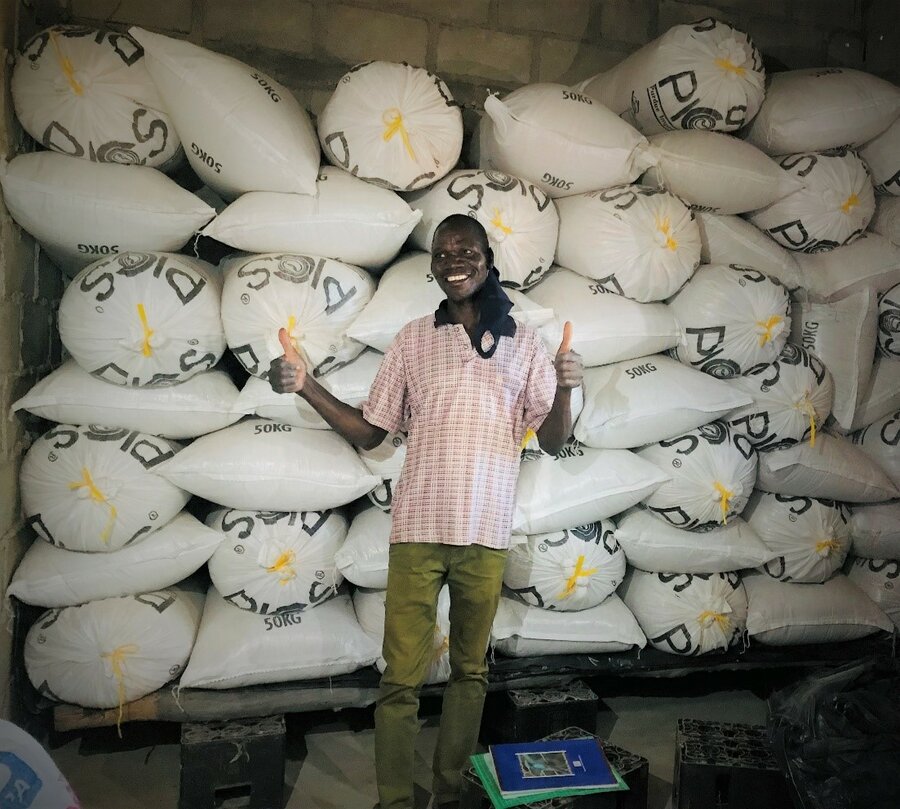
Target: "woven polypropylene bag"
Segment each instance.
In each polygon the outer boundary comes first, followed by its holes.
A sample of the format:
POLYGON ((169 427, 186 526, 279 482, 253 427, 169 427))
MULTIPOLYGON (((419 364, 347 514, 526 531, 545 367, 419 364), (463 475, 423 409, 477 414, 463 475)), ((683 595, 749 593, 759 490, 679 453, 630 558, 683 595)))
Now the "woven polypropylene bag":
POLYGON ((558 264, 597 281, 607 290, 643 302, 659 301, 670 297, 687 281, 699 265, 701 244, 699 228, 694 216, 681 200, 670 194, 639 185, 629 185, 562 198, 557 201, 560 223, 556 260, 558 264))
POLYGON ((879 135, 859 148, 858 153, 867 166, 877 193, 896 196, 900 194, 900 117, 896 121, 879 135))
POLYGON ((608 520, 556 532, 529 536, 526 542, 517 544, 510 549, 503 579, 506 594, 517 598, 528 604, 551 610, 576 611, 597 606, 613 593, 621 582, 625 572, 625 556, 615 539, 615 524, 608 520))
POLYGON ((900 488, 900 411, 896 411, 851 435, 851 440, 888 475, 897 487, 900 488))
POLYGON ((409 191, 430 185, 448 173, 457 163, 462 147, 463 127, 460 109, 444 82, 424 69, 392 62, 374 61, 357 66, 342 77, 318 119, 318 135, 326 157, 331 163, 367 181, 392 189, 409 191))
POLYGON ((79 365, 94 376, 117 385, 136 387, 166 387, 184 381, 215 366, 225 351, 225 335, 220 313, 221 282, 213 269, 199 260, 173 254, 128 252, 118 256, 98 261, 82 270, 66 289, 59 307, 59 331, 63 344, 79 365))
POLYGON ((11 89, 17 117, 27 132, 46 148, 91 161, 145 165, 165 170, 176 165, 182 156, 179 136, 146 67, 143 49, 134 38, 122 32, 78 26, 58 25, 40 32, 28 41, 17 58, 11 81, 11 89))
POLYGON ((647 135, 674 129, 692 129, 734 131, 753 119, 763 101, 765 76, 762 58, 748 35, 721 21, 707 18, 693 23, 673 26, 661 36, 640 48, 613 68, 580 83, 577 88, 594 97, 647 135))

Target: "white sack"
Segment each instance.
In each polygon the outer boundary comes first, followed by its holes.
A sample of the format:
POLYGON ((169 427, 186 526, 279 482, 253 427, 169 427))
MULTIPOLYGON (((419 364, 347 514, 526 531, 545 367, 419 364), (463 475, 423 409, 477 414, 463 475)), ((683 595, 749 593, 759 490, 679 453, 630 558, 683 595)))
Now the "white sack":
POLYGON ((674 570, 685 573, 721 573, 764 564, 775 555, 762 542, 751 527, 740 517, 734 517, 725 525, 705 531, 693 531, 680 529, 658 519, 645 509, 634 508, 619 517, 616 538, 624 551, 629 564, 646 571, 663 573, 674 570))
POLYGON ((762 58, 748 35, 719 20, 707 18, 692 23, 673 26, 659 37, 640 48, 614 67, 581 83, 576 87, 597 99, 647 135, 673 129, 692 129, 730 131, 740 128, 754 118, 763 99, 765 74, 762 58))
MULTIPOLYGON (((434 630, 432 656, 424 684, 447 683, 451 673, 449 660, 450 606, 449 587, 445 585, 439 591, 434 630)), ((360 625, 369 638, 381 649, 383 644, 385 625, 385 589, 357 589, 352 596, 354 610, 360 625)), ((374 663, 379 672, 383 673, 386 667, 386 660, 380 655, 374 663)))
POLYGON ((866 164, 875 186, 876 193, 884 195, 900 195, 900 118, 896 118, 893 124, 876 137, 859 148, 858 153, 866 164))
POLYGON ((316 185, 317 194, 296 194, 261 191, 244 193, 203 229, 203 234, 240 250, 251 253, 283 252, 322 256, 371 269, 383 267, 395 257, 421 216, 393 191, 365 182, 333 166, 321 168, 316 185))
POLYGON ((364 495, 378 484, 379 478, 369 474, 351 445, 333 431, 304 429, 260 419, 249 419, 196 440, 188 447, 157 470, 164 478, 196 495, 229 508, 280 511, 309 511, 330 509, 350 502, 364 495))
POLYGON ((367 497, 373 504, 386 511, 391 509, 393 492, 396 488, 396 484, 405 463, 407 452, 407 438, 405 434, 401 433, 388 434, 379 446, 371 450, 357 449, 361 459, 371 473, 380 478, 382 482, 374 489, 368 493, 367 497))
POLYGON ((580 354, 586 368, 660 352, 674 346, 678 339, 678 328, 670 308, 661 303, 640 303, 616 294, 599 283, 561 267, 556 267, 536 286, 527 292, 527 297, 538 304, 554 311, 559 322, 571 321, 573 325, 572 349, 580 354))
POLYGON ((2 757, 0 764, 0 782, 8 787, 7 795, 29 809, 77 809, 81 806, 73 790, 47 750, 32 736, 11 722, 0 720, 0 750, 2 757))
MULTIPOLYGON (((268 381, 251 376, 247 380, 237 398, 234 408, 238 414, 254 414, 276 422, 309 429, 331 429, 327 423, 306 400, 297 394, 289 393, 282 394, 275 392, 268 381)), ((319 378, 318 382, 338 399, 354 406, 358 406, 367 399, 372 384, 383 359, 383 354, 366 348, 353 360, 332 370, 325 376, 319 378)))
POLYGON ((819 151, 844 146, 860 146, 883 132, 900 115, 900 89, 890 82, 867 73, 847 68, 828 67, 784 71, 770 75, 767 83, 765 99, 756 117, 746 131, 746 138, 769 155, 782 155, 804 151, 819 151))
POLYGON ((347 580, 358 586, 385 590, 387 584, 390 538, 392 519, 390 513, 374 507, 369 507, 362 510, 354 516, 350 525, 345 542, 335 555, 335 561, 340 572, 347 580))
POLYGON ((178 251, 205 224, 215 215, 214 209, 158 171, 149 167, 91 163, 52 152, 19 154, 8 163, 0 162, 0 181, 5 205, 13 219, 39 242, 53 261, 70 276, 100 258, 128 251, 178 251))
POLYGON ((900 283, 878 297, 878 316, 877 347, 880 354, 888 359, 900 360, 900 283))
POLYGON ((93 423, 121 427, 158 436, 176 439, 192 438, 229 426, 240 417, 233 409, 239 393, 228 374, 221 370, 204 371, 177 385, 153 388, 135 388, 109 384, 91 375, 70 358, 46 376, 11 406, 12 411, 24 410, 53 422, 83 425, 93 423))
POLYGON ((850 542, 846 508, 838 503, 809 497, 782 495, 756 491, 744 512, 744 517, 775 556, 761 567, 764 573, 782 581, 811 582, 822 583, 841 569, 850 549, 850 542))
POLYGON ((825 304, 797 301, 793 308, 791 341, 817 356, 829 371, 832 377, 834 389, 832 412, 835 421, 846 431, 853 425, 856 410, 869 381, 876 344, 876 324, 874 298, 869 291, 864 290, 834 303, 825 304))
POLYGON ((250 685, 322 678, 352 672, 371 664, 378 658, 379 648, 362 630, 355 616, 349 595, 341 594, 313 610, 264 615, 237 609, 223 600, 213 587, 209 589, 195 648, 180 682, 181 687, 215 689, 227 689, 250 685))
POLYGON ((68 550, 107 553, 140 541, 169 522, 187 503, 190 494, 158 475, 159 467, 180 450, 180 445, 169 440, 126 429, 89 426, 56 425, 33 444, 24 457, 20 472, 20 484, 23 516, 40 537, 54 545, 68 550))
POLYGON ((854 558, 847 574, 848 579, 861 589, 890 619, 900 629, 900 591, 897 580, 900 576, 900 561, 893 559, 854 558))
POLYGON ((885 291, 900 281, 900 246, 894 244, 879 234, 867 233, 851 244, 823 253, 797 254, 797 261, 800 267, 805 289, 804 297, 816 301, 833 302, 860 291, 869 290, 876 293, 885 291))
POLYGON ((698 655, 719 650, 725 651, 744 635, 747 615, 747 599, 738 574, 733 572, 708 574, 652 573, 630 568, 620 592, 622 599, 635 616, 650 645, 661 651, 682 655, 698 655))
POLYGON ((668 479, 668 475, 652 464, 643 460, 627 450, 604 450, 582 447, 576 442, 569 442, 556 456, 525 450, 519 474, 512 529, 513 533, 531 535, 565 530, 575 525, 582 525, 607 519, 640 501, 668 479))
POLYGON ((729 518, 742 512, 753 489, 757 470, 757 454, 744 435, 731 431, 724 422, 715 421, 677 437, 648 445, 636 451, 637 455, 670 475, 670 480, 643 499, 643 503, 654 515, 676 527, 691 530, 703 530, 727 523, 729 518))
POLYGON ((233 58, 205 49, 186 40, 172 38, 133 27, 128 31, 145 49, 147 67, 181 138, 191 166, 204 183, 225 198, 232 199, 247 191, 270 191, 316 194, 315 182, 319 164, 319 148, 308 115, 289 90, 262 72, 233 58))
POLYGON ((501 98, 489 94, 484 103, 484 115, 473 138, 478 138, 479 168, 497 170, 532 182, 553 198, 583 193, 635 181, 642 172, 654 162, 646 138, 606 107, 586 95, 559 84, 541 83, 522 86, 501 98))
POLYGON ((676 292, 698 267, 700 260, 700 239, 699 228, 691 211, 675 196, 639 185, 630 185, 566 197, 557 202, 560 224, 556 258, 558 264, 599 282, 605 290, 643 302, 663 300, 676 292))
POLYGON ((220 283, 212 268, 198 260, 174 254, 127 252, 114 257, 102 259, 84 268, 66 288, 59 306, 59 330, 62 343, 79 365, 94 376, 117 385, 133 387, 169 386, 215 366, 225 351, 225 337, 220 314, 220 283))
POLYGON ((876 503, 900 497, 900 492, 883 471, 847 439, 826 433, 818 435, 814 448, 805 442, 786 449, 760 454, 757 483, 758 489, 778 494, 813 497, 850 503, 876 503))
POLYGON ((25 639, 24 660, 29 679, 43 697, 90 708, 112 708, 152 693, 179 675, 190 657, 203 608, 203 595, 176 588, 106 599, 45 612, 30 629, 25 639))
POLYGON ((852 242, 864 232, 875 210, 874 190, 864 164, 852 151, 838 150, 830 153, 808 153, 792 154, 778 158, 779 165, 803 184, 801 189, 747 215, 750 221, 788 250, 809 253, 824 252, 852 242))
POLYGON ((719 418, 752 401, 750 395, 708 375, 690 368, 664 355, 652 355, 604 366, 586 369, 583 383, 585 406, 575 425, 574 434, 576 439, 587 446, 601 448, 634 448, 675 436, 719 418))
POLYGON ((703 265, 668 304, 680 330, 680 340, 672 353, 677 359, 717 378, 730 378, 745 373, 756 364, 773 362, 782 350, 790 330, 790 297, 785 287, 774 278, 748 267, 719 265, 703 265))
POLYGON ((627 651, 632 647, 645 648, 646 639, 633 615, 614 592, 599 605, 581 611, 561 613, 527 605, 508 597, 501 597, 491 630, 492 646, 497 653, 512 657, 525 657, 539 655, 609 653, 627 651))
POLYGON ((512 546, 509 551, 503 577, 504 594, 520 599, 527 604, 545 609, 572 612, 597 606, 613 593, 623 579, 626 563, 625 556, 615 539, 615 524, 608 520, 559 531, 528 536, 527 541, 512 546))
POLYGON ((382 61, 374 61, 354 67, 342 77, 318 118, 318 136, 327 159, 333 164, 371 183, 396 190, 411 190, 428 186, 448 173, 457 163, 462 148, 463 126, 460 109, 444 82, 426 70, 408 65, 382 61))
POLYGON ((878 196, 876 200, 875 212, 869 224, 869 230, 883 236, 895 245, 900 245, 900 199, 893 196, 878 196))
POLYGON ((435 229, 442 220, 453 214, 465 214, 477 220, 486 230, 496 266, 505 285, 518 289, 525 289, 533 285, 552 265, 559 229, 559 218, 553 201, 534 184, 498 171, 457 170, 426 190, 407 195, 406 199, 414 210, 421 213, 421 220, 412 232, 411 243, 421 250, 430 251, 435 229))
POLYGON ((277 333, 285 327, 297 351, 308 360, 310 373, 317 377, 354 358, 363 350, 363 344, 345 336, 346 329, 371 298, 375 290, 375 282, 367 272, 354 266, 315 256, 270 253, 233 259, 226 263, 224 287, 222 295, 222 317, 228 346, 248 373, 266 380, 271 360, 284 355, 277 333))
MULTIPOLYGON (((854 430, 870 424, 900 408, 900 361, 876 356, 867 387, 856 410, 851 427, 854 430)), ((837 425, 835 429, 841 432, 849 432, 837 425)))
POLYGON ((816 431, 821 429, 830 415, 834 396, 834 385, 831 375, 821 360, 814 354, 792 343, 786 343, 776 362, 752 368, 742 376, 734 378, 730 383, 733 390, 748 394, 752 399, 750 404, 732 412, 726 419, 732 428, 745 434, 758 452, 784 448, 805 440, 814 441, 816 431))
POLYGON ((346 537, 348 524, 345 516, 335 511, 279 512, 259 512, 231 509, 214 511, 207 516, 206 524, 224 535, 224 540, 209 560, 208 567, 213 585, 228 604, 260 614, 272 614, 310 609, 334 597, 343 579, 335 564, 335 554, 346 537))
POLYGON ((849 438, 886 474, 900 490, 900 410, 895 412, 852 434, 849 438))
POLYGON ((131 37, 121 32, 58 24, 42 31, 24 45, 12 72, 11 89, 17 117, 25 130, 45 148, 97 162, 147 165, 164 170, 175 167, 183 156, 179 137, 147 70, 142 47, 131 37))
POLYGON ((849 520, 849 527, 852 544, 852 551, 856 556, 879 559, 900 559, 900 502, 853 506, 849 520))
POLYGON ((881 630, 891 632, 894 626, 883 611, 842 573, 821 584, 782 582, 769 576, 757 573, 745 575, 744 581, 749 603, 747 629, 752 641, 767 645, 784 646, 840 642, 861 638, 881 630))
POLYGON ((642 178, 642 182, 665 189, 700 210, 717 214, 737 214, 755 210, 771 204, 803 188, 803 182, 790 174, 764 153, 744 140, 722 133, 702 131, 673 131, 655 135, 650 140, 652 150, 658 161, 642 178))
POLYGON ((26 603, 44 607, 65 607, 102 599, 136 594, 169 587, 183 580, 203 566, 222 541, 222 534, 205 526, 187 512, 183 511, 144 541, 107 554, 90 554, 62 549, 45 542, 33 542, 20 563, 6 592, 26 603))
POLYGON ((723 264, 755 267, 778 280, 788 288, 792 290, 805 285, 795 256, 749 223, 737 216, 726 216, 703 212, 695 212, 701 235, 701 262, 705 264, 723 264))

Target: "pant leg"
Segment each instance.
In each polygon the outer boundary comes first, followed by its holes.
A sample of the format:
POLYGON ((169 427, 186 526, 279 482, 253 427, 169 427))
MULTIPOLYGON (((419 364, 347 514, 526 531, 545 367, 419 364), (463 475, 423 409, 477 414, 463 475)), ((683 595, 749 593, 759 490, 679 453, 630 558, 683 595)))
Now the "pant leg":
POLYGON ((419 692, 432 662, 437 599, 446 575, 445 546, 429 543, 400 543, 391 546, 385 612, 385 632, 382 652, 387 665, 381 679, 375 714, 375 743, 376 775, 381 809, 413 809, 413 770, 418 721, 419 692))
POLYGON ((507 552, 476 545, 451 548, 451 560, 447 577, 450 593, 450 633, 449 646, 451 673, 444 695, 440 727, 433 765, 434 777, 433 792, 438 803, 458 799, 461 783, 461 773, 476 748, 487 684, 486 650, 501 591, 507 552))

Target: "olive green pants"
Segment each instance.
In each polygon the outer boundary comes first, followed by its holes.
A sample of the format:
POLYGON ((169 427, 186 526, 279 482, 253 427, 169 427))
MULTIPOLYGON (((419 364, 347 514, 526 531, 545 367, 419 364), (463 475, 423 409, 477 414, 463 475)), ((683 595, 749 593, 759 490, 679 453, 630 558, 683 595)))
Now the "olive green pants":
POLYGON ((418 719, 419 693, 433 659, 437 599, 443 583, 448 583, 450 596, 450 626, 449 649, 451 675, 444 692, 441 719, 433 765, 433 793, 438 803, 458 799, 462 772, 476 747, 487 683, 486 649, 499 600, 507 552, 478 545, 456 546, 433 543, 403 543, 391 545, 387 591, 383 653, 387 665, 381 680, 375 716, 375 744, 376 772, 381 809, 413 809, 413 772, 418 719))

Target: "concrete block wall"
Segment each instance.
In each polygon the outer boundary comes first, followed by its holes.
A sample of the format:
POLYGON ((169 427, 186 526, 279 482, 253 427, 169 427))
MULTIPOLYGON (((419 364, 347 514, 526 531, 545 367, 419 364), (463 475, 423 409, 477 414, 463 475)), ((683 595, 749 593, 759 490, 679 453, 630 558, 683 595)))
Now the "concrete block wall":
MULTIPOLYGON (((26 420, 9 416, 10 405, 43 375, 60 362, 60 349, 55 322, 56 313, 63 288, 60 273, 35 247, 33 240, 14 223, 0 200, 0 587, 3 591, 31 539, 20 518, 18 475, 21 458, 30 440, 26 420)), ((16 123, 7 81, 0 90, 0 155, 9 159, 22 149, 22 134, 16 123)), ((7 66, 15 52, 17 3, 13 0, 0 0, 0 57, 7 66)), ((10 607, 5 597, 0 602, 0 681, 8 680, 12 642, 10 607)), ((0 716, 10 716, 10 689, 0 687, 0 716)))

